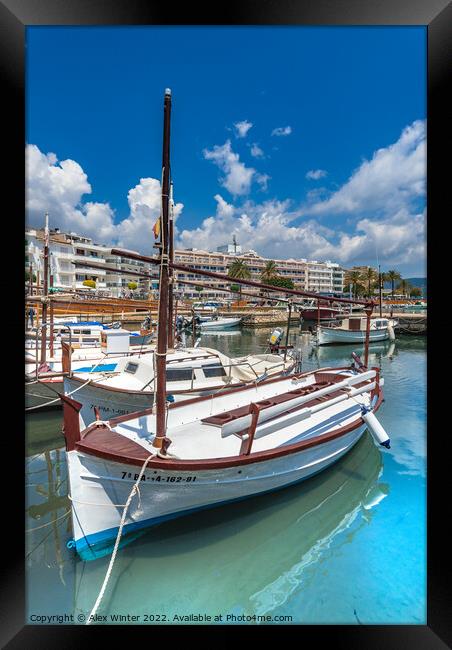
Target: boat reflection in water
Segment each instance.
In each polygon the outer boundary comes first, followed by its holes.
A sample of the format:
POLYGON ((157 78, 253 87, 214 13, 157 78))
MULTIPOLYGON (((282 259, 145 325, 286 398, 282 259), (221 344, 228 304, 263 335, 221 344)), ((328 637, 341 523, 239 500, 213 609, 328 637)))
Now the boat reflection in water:
MULTIPOLYGON (((321 366, 331 362, 332 365, 345 358, 349 358, 344 353, 343 346, 320 346, 312 345, 309 352, 309 358, 321 360, 321 366)), ((397 353, 398 340, 397 342, 387 340, 383 342, 370 343, 369 348, 369 367, 376 365, 380 365, 382 359, 387 357, 390 361, 397 353)), ((362 352, 363 346, 357 345, 354 350, 359 356, 362 352)))
MULTIPOLYGON (((121 550, 99 613, 144 615, 154 612, 166 616, 161 622, 175 623, 173 616, 201 612, 212 616, 229 613, 251 615, 269 614, 284 603, 294 591, 301 588, 306 570, 319 571, 319 562, 343 544, 347 544, 372 517, 372 509, 389 493, 389 486, 379 482, 382 471, 382 456, 367 432, 349 453, 330 468, 301 484, 284 490, 163 524, 149 531, 133 544, 121 550)), ((76 561, 74 614, 89 614, 104 579, 109 557, 93 562, 76 561)))

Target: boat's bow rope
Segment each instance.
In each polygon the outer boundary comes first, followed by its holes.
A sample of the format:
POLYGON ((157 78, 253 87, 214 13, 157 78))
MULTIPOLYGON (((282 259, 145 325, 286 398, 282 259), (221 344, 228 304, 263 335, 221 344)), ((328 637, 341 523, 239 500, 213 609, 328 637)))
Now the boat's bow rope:
POLYGON ((113 567, 116 557, 123 529, 130 504, 138 489, 138 486, 141 480, 145 470, 150 460, 156 456, 158 452, 154 452, 146 458, 137 479, 134 484, 125 505, 121 519, 113 551, 103 584, 93 608, 87 620, 86 625, 89 625, 93 619, 99 607, 105 592, 113 567))

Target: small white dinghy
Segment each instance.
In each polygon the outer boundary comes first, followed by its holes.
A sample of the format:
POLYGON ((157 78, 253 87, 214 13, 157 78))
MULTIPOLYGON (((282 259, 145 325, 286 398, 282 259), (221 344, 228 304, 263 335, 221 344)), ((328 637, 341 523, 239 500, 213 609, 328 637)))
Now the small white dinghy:
MULTIPOLYGON (((366 317, 347 317, 338 324, 333 324, 329 326, 320 325, 317 329, 317 341, 318 345, 338 344, 349 344, 364 343, 366 338, 366 317)), ((395 336, 394 329, 399 322, 389 318, 370 318, 369 342, 380 341, 388 339, 394 340, 395 336)))
POLYGON ((209 320, 201 321, 200 325, 201 331, 214 330, 218 331, 233 328, 239 326, 242 320, 242 317, 230 318, 213 317, 209 320))

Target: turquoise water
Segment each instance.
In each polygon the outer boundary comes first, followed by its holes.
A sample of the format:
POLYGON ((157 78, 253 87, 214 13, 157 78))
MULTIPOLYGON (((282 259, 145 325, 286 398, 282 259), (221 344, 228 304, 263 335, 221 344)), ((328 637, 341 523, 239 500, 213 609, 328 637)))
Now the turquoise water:
MULTIPOLYGON (((97 613, 108 618, 101 622, 113 624, 112 615, 136 615, 135 623, 178 622, 175 616, 208 615, 220 622, 242 622, 241 615, 252 624, 267 615, 267 622, 370 624, 426 624, 426 339, 400 336, 394 344, 388 342, 371 345, 370 365, 380 365, 385 382, 385 401, 379 412, 380 420, 391 436, 392 448, 388 451, 376 447, 367 433, 345 458, 315 477, 290 489, 161 524, 119 552, 106 593, 97 613)), ((27 504, 26 508, 27 574, 27 606, 29 622, 50 622, 36 617, 67 615, 76 624, 91 612, 106 573, 109 557, 84 564, 65 546, 71 531, 65 457, 61 427, 61 412, 33 414, 27 418, 27 504)), ((264 350, 268 331, 243 330, 241 334, 230 332, 202 336, 202 344, 235 355, 264 350)), ((348 363, 353 346, 314 348, 308 335, 301 336, 304 369, 348 363)))

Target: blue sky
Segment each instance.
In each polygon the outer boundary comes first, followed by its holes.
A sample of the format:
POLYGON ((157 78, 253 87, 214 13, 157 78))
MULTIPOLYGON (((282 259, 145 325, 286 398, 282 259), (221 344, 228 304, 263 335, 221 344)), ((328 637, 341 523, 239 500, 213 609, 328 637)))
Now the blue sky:
POLYGON ((30 224, 40 223, 47 208, 52 225, 91 235, 101 243, 113 242, 148 253, 152 251, 152 226, 158 213, 158 182, 161 166, 163 92, 166 87, 172 88, 173 102, 171 154, 177 216, 178 245, 215 248, 236 233, 239 243, 269 257, 331 259, 348 266, 366 263, 398 268, 406 275, 424 275, 426 66, 426 32, 424 27, 252 27, 28 27, 27 32, 27 217, 30 224))

